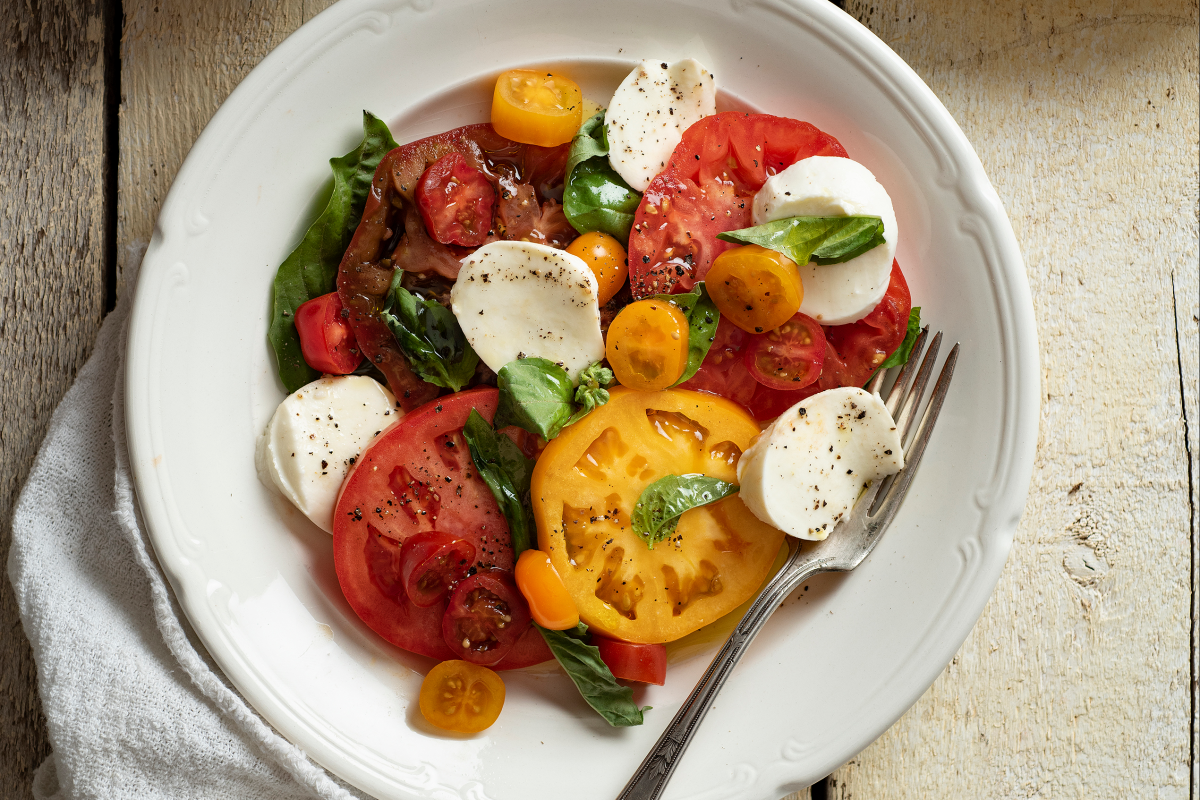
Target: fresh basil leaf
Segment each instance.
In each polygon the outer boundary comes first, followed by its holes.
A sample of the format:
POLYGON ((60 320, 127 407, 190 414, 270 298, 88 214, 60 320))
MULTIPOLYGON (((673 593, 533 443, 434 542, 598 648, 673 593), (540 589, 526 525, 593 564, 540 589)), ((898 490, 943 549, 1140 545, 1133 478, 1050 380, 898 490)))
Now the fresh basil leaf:
POLYGON ((623 243, 627 243, 641 195, 630 187, 611 166, 607 157, 609 150, 604 122, 604 111, 585 121, 573 140, 565 171, 563 199, 563 211, 568 220, 579 233, 599 231, 612 235, 623 243))
POLYGON ((692 292, 680 294, 655 294, 654 299, 671 302, 679 308, 689 320, 689 347, 687 364, 680 378, 672 385, 677 386, 694 376, 703 362, 712 344, 720 317, 719 312, 708 293, 703 282, 694 284, 692 292))
POLYGON ((685 511, 718 501, 739 491, 738 485, 700 474, 668 475, 652 483, 644 489, 631 515, 632 530, 645 541, 649 549, 675 532, 680 517, 685 511))
POLYGON ((413 369, 423 380, 456 392, 464 388, 474 375, 479 359, 467 341, 452 311, 436 301, 419 298, 400 285, 401 271, 397 269, 393 277, 387 304, 380 315, 395 336, 400 347, 409 359, 413 369))
POLYGON ((575 401, 582 405, 568 420, 567 425, 573 425, 596 408, 608 402, 610 395, 607 389, 615 380, 612 370, 602 366, 601 362, 596 362, 588 367, 581 373, 579 385, 575 392, 575 401))
POLYGON ((472 409, 463 430, 477 472, 489 488, 508 524, 514 558, 535 544, 535 533, 531 508, 526 499, 533 462, 525 458, 512 440, 503 434, 498 434, 476 410, 472 409))
POLYGON ((276 355, 279 377, 290 394, 318 377, 320 373, 305 362, 294 322, 295 311, 304 302, 336 290, 337 271, 342 257, 359 223, 374 173, 382 157, 397 146, 385 123, 369 112, 363 111, 364 138, 356 148, 344 156, 330 160, 333 176, 333 190, 324 210, 310 226, 301 241, 278 268, 272 291, 272 308, 268 339, 276 355))
POLYGON ((566 370, 548 359, 532 357, 509 362, 497 373, 497 383, 500 394, 495 420, 496 427, 515 425, 549 440, 554 438, 569 423, 574 411, 572 399, 576 389, 566 370))
POLYGON ((783 254, 800 266, 814 260, 820 265, 842 263, 858 256, 884 243, 884 224, 878 216, 820 217, 797 216, 735 231, 724 232, 717 235, 720 240, 744 244, 756 244, 783 254))
POLYGON ((564 670, 576 685, 585 701, 613 727, 643 725, 643 713, 633 701, 631 689, 619 684, 601 658, 597 647, 587 644, 583 638, 586 634, 586 626, 581 623, 575 630, 555 631, 537 626, 548 646, 564 670))
POLYGON ((905 338, 897 349, 880 365, 880 369, 887 369, 905 364, 910 358, 916 339, 920 332, 921 325, 920 320, 920 307, 912 307, 910 313, 905 338))

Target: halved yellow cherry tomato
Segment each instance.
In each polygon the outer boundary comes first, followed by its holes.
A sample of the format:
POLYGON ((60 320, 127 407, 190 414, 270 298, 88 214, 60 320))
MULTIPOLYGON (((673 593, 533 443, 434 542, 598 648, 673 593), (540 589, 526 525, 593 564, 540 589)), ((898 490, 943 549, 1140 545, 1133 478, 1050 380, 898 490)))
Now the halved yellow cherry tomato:
POLYGON ((460 660, 449 660, 437 664, 428 674, 422 684, 419 696, 419 704, 422 714, 429 723, 441 729, 466 733, 480 732, 493 724, 501 712, 505 697, 505 687, 501 678, 491 669, 460 660))
POLYGON ((608 400, 547 444, 532 473, 531 492, 540 550, 547 554, 574 600, 580 616, 596 633, 628 642, 657 643, 676 640, 724 616, 754 594, 771 571, 785 534, 755 518, 738 495, 684 512, 673 535, 651 549, 632 529, 630 516, 647 485, 667 475, 703 474, 736 484, 738 459, 761 429, 744 408, 711 394, 675 389, 657 392, 638 392, 616 386, 608 400))
POLYGON ((517 142, 542 146, 557 146, 570 141, 579 129, 582 119, 583 102, 579 86, 569 79, 536 70, 511 70, 500 75, 495 86, 491 116, 492 127, 501 135, 517 142))
POLYGON ((803 287, 795 262, 778 252, 756 245, 747 245, 724 251, 715 259, 705 278, 705 285, 720 313, 740 328, 750 333, 763 333, 773 330, 788 320, 799 310, 803 297, 803 287))
POLYGON ((603 305, 609 302, 626 281, 628 274, 626 250, 616 238, 606 233, 594 231, 585 233, 573 240, 567 248, 567 252, 582 258, 596 276, 599 288, 599 304, 603 305))
POLYGON ((645 391, 664 390, 680 378, 687 364, 689 323, 681 310, 670 302, 653 299, 647 299, 631 303, 619 312, 609 326, 606 343, 606 357, 618 382, 629 388, 645 391))
POLYGON ((530 549, 521 553, 515 568, 515 580, 530 609, 534 621, 544 628, 552 630, 565 630, 577 627, 579 616, 574 602, 548 555, 538 550, 530 549))

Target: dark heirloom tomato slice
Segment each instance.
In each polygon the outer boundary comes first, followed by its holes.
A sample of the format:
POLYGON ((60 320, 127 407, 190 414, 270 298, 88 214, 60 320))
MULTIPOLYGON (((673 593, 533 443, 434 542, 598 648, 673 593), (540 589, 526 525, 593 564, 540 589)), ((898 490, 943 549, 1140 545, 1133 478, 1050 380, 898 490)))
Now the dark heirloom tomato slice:
MULTIPOLYGON (((427 656, 445 660, 456 657, 441 636, 446 599, 424 608, 413 603, 405 590, 402 566, 402 542, 416 534, 436 530, 449 532, 475 547, 474 568, 512 570, 514 562, 507 525, 488 488, 477 475, 461 430, 472 408, 491 421, 499 398, 495 388, 482 388, 446 396, 411 412, 382 434, 361 456, 344 482, 334 514, 334 563, 340 586, 351 607, 369 627, 393 645, 427 656)), ((536 629, 528 630, 497 668, 514 668, 544 661, 552 657, 536 629)))
POLYGON ((845 149, 832 137, 808 123, 770 115, 725 112, 704 118, 687 129, 672 155, 667 168, 650 183, 636 214, 628 248, 631 286, 635 299, 657 293, 687 291, 705 275, 714 258, 733 245, 716 239, 716 233, 750 227, 752 198, 768 177, 811 155, 846 157, 845 149))
POLYGON ((721 318, 708 353, 694 376, 679 386, 679 388, 708 392, 719 395, 744 406, 749 403, 759 385, 750 374, 744 363, 742 352, 749 335, 726 319, 721 318))
POLYGON ((491 229, 493 209, 496 201, 496 191, 481 171, 468 166, 461 153, 453 152, 442 157, 428 167, 420 181, 416 193, 417 203, 427 230, 436 241, 446 245, 478 246, 484 243, 491 229))
POLYGON ((819 323, 804 314, 797 313, 782 325, 766 333, 750 335, 743 353, 743 360, 751 376, 764 386, 783 391, 796 391, 817 381, 822 372, 826 346, 825 336, 819 323))
POLYGON ((324 373, 343 375, 353 372, 362 360, 362 352, 358 349, 350 323, 342 315, 343 306, 337 291, 306 301, 296 309, 294 320, 305 361, 312 367, 324 373))
POLYGON ((898 264, 894 260, 889 285, 884 297, 872 312, 861 320, 849 324, 825 328, 827 345, 824 366, 819 382, 821 389, 864 385, 882 362, 901 345, 906 334, 911 307, 911 298, 907 284, 898 264))
POLYGON ((490 666, 498 663, 506 656, 522 635, 531 630, 531 618, 528 606, 516 586, 511 573, 499 570, 484 570, 458 583, 450 597, 442 621, 442 632, 445 642, 458 658, 479 665, 490 666))
POLYGON ((419 607, 428 607, 444 599, 451 587, 466 576, 476 560, 475 547, 468 541, 440 531, 423 531, 407 538, 402 544, 400 560, 401 579, 408 598, 419 607))
POLYGON ((666 673, 666 650, 662 644, 643 644, 623 642, 594 635, 591 642, 598 648, 600 657, 616 678, 658 685, 664 685, 666 673))

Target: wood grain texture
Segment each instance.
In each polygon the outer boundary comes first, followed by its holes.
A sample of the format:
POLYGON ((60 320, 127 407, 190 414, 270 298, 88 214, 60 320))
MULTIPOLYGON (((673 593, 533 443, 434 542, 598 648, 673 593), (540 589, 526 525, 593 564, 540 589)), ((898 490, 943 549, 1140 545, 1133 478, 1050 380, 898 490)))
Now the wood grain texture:
MULTIPOLYGON (((104 18, 101 2, 42 1, 27 0, 0 4, 0 154, 0 300, 0 508, 0 553, 7 555, 11 538, 12 510, 53 411, 90 352, 104 312, 104 18)), ((0 798, 16 798, 28 795, 32 771, 49 753, 32 657, 20 623, 12 586, 0 579, 0 798)))

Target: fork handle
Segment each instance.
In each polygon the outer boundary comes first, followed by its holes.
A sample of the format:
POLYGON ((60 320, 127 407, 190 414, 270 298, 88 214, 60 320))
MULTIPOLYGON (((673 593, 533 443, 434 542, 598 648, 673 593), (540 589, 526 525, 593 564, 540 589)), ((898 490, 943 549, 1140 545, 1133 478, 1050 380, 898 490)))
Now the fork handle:
POLYGON ((721 688, 751 642, 763 627, 771 615, 802 582, 817 573, 827 570, 829 558, 811 559, 801 556, 801 549, 797 546, 781 570, 760 594, 740 621, 678 712, 616 800, 658 800, 677 764, 721 688))

